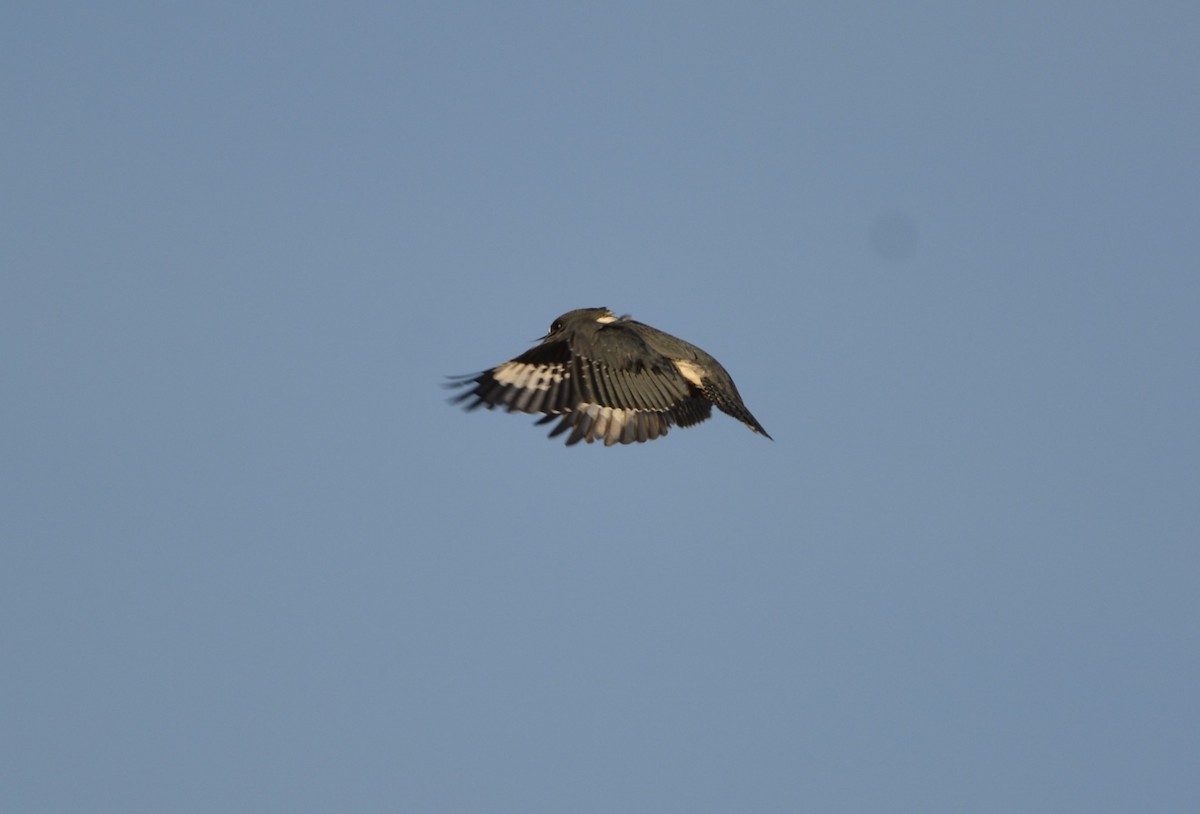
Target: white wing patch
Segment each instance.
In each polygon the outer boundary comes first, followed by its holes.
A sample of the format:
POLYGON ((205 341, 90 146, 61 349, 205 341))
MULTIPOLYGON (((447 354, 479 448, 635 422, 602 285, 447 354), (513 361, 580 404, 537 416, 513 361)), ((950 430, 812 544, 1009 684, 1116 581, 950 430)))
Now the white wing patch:
POLYGON ((512 362, 507 362, 493 369, 492 375, 496 382, 518 388, 544 391, 549 390, 551 386, 560 382, 566 377, 566 367, 561 365, 540 365, 512 362))
POLYGON ((675 359, 672 361, 683 377, 698 388, 702 388, 703 372, 699 367, 685 360, 675 359))

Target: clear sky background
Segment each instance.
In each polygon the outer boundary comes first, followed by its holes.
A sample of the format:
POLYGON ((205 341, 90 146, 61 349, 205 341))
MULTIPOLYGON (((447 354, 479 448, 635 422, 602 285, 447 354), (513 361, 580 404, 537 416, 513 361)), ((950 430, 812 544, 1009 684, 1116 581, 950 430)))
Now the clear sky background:
POLYGON ((1200 810, 1200 14, 1196 3, 7 3, 1 13, 0 526, 0 809, 12 812, 1175 812, 1200 810), (479 371, 520 353, 564 310, 607 305, 695 343, 723 361, 774 443, 723 415, 645 446, 564 448, 527 417, 448 407, 443 375, 479 371))

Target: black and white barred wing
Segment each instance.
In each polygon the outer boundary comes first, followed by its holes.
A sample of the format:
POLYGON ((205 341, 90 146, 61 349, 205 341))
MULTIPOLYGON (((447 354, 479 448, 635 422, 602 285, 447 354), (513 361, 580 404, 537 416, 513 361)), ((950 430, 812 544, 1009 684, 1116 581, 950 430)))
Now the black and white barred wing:
POLYGON ((459 380, 455 385, 470 388, 453 399, 471 410, 483 406, 544 415, 538 424, 560 421, 550 432, 551 438, 570 431, 566 444, 602 440, 606 446, 643 442, 666 435, 671 425, 688 426, 704 421, 711 415, 711 404, 698 395, 669 360, 646 352, 637 338, 614 330, 601 354, 590 346, 574 353, 567 340, 542 344, 490 370, 459 380), (587 352, 603 357, 590 359, 587 352))

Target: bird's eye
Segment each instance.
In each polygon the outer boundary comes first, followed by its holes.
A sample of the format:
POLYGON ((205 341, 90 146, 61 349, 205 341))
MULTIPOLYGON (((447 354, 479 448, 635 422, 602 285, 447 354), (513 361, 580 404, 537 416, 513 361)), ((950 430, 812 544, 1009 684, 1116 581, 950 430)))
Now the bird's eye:
POLYGON ((562 330, 563 325, 561 320, 556 319, 551 325, 549 331, 550 334, 556 333, 562 330))

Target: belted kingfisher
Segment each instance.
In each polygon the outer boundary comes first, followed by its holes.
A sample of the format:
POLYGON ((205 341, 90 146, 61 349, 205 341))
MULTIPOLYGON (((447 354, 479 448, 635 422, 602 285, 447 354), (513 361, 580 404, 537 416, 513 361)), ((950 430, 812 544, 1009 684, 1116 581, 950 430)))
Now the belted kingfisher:
POLYGON ((754 432, 770 437, 744 404, 729 374, 713 357, 697 347, 626 316, 617 317, 607 308, 574 309, 555 319, 540 343, 521 355, 482 373, 460 377, 450 385, 471 388, 451 399, 472 411, 482 405, 541 415, 538 425, 560 420, 548 435, 552 438, 570 430, 566 445, 602 440, 606 446, 643 442, 666 435, 671 424, 686 428, 710 418, 712 405, 746 424, 754 432))

